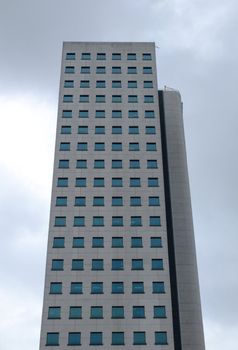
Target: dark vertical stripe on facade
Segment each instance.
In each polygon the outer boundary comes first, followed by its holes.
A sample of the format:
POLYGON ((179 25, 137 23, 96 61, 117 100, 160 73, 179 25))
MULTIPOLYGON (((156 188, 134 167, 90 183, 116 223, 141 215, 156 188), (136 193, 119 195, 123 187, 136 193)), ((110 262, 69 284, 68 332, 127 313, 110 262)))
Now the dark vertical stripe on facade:
POLYGON ((173 328, 175 350, 182 350, 181 335, 180 325, 179 310, 178 294, 177 285, 176 264, 175 259, 174 236, 172 216, 172 210, 170 190, 169 172, 168 159, 167 147, 166 128, 165 115, 164 104, 163 91, 158 91, 159 99, 160 122, 161 132, 162 153, 163 165, 164 182, 165 196, 165 206, 166 210, 167 230, 168 250, 169 262, 170 274, 171 292, 172 306, 173 328))

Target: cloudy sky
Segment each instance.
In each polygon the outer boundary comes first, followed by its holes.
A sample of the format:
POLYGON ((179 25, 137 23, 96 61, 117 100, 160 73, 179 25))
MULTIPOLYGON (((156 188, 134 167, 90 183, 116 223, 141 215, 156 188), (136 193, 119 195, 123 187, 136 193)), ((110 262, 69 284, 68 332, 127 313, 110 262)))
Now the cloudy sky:
POLYGON ((62 41, 154 41, 158 44, 157 57, 159 85, 180 89, 184 104, 184 117, 199 271, 206 343, 208 350, 237 350, 238 324, 238 281, 237 277, 238 263, 237 245, 238 241, 238 186, 237 141, 238 121, 237 104, 238 64, 238 4, 237 0, 89 0, 85 1, 79 0, 0 0, 0 114, 1 118, 0 153, 1 178, 0 185, 1 244, 0 259, 0 350, 29 350, 38 349, 42 303, 53 160, 62 41))

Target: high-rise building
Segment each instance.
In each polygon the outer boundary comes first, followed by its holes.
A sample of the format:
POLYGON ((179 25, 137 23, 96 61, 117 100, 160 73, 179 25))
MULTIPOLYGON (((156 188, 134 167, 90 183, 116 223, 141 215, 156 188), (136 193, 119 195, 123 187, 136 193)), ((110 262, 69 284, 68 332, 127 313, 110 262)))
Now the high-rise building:
POLYGON ((136 350, 141 349, 204 350, 204 341, 188 178, 182 116, 182 105, 180 95, 177 91, 158 91, 154 43, 123 43, 65 42, 63 48, 51 207, 40 350, 53 349, 65 350, 72 348, 87 350, 95 348, 136 350))

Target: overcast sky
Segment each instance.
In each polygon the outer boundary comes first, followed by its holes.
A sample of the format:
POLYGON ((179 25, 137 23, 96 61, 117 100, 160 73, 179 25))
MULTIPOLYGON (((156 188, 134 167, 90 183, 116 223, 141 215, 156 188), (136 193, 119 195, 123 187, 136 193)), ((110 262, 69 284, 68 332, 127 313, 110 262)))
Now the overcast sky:
POLYGON ((238 248, 238 167, 237 160, 238 138, 237 86, 238 82, 238 1, 234 0, 81 0, 0 0, 0 114, 1 118, 0 151, 0 216, 1 243, 0 254, 0 350, 38 350, 42 306, 44 275, 53 161, 62 41, 155 41, 158 47, 157 55, 159 87, 168 86, 180 90, 184 104, 184 118, 199 271, 205 334, 207 350, 237 350, 238 326, 238 278, 238 248))

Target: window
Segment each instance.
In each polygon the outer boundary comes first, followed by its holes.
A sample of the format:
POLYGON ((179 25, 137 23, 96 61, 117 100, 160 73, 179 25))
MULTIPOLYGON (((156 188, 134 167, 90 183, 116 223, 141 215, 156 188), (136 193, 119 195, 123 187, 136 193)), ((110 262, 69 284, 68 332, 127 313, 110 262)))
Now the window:
POLYGON ((131 248, 142 248, 143 246, 142 237, 131 237, 131 248))
POLYGON ((74 227, 81 227, 85 226, 85 217, 83 216, 75 216, 74 219, 74 227))
POLYGON ((120 110, 112 110, 112 118, 122 118, 122 111, 120 110))
POLYGON ((95 114, 95 118, 105 118, 105 110, 96 110, 95 114))
POLYGON ((131 216, 131 226, 142 226, 142 220, 141 216, 131 216))
POLYGON ((60 319, 61 317, 61 307, 49 307, 48 310, 48 319, 60 319))
POLYGON ((122 151, 122 143, 112 143, 112 151, 122 151))
POLYGON ((155 115, 153 110, 146 110, 145 113, 145 118, 155 118, 155 115))
POLYGON ((65 80, 64 83, 64 88, 74 88, 74 81, 72 80, 65 80))
POLYGON ((83 286, 82 282, 71 282, 71 288, 70 293, 73 294, 82 294, 83 292, 83 286))
POLYGON ((88 146, 87 142, 81 142, 77 143, 77 150, 80 151, 87 151, 88 150, 88 146))
POLYGON ((163 332, 162 331, 158 332, 155 332, 155 345, 164 345, 168 344, 167 337, 167 332, 163 332))
POLYGON ((161 223, 160 216, 150 216, 149 221, 149 225, 152 226, 161 226, 161 223))
POLYGON ((105 151, 105 143, 101 142, 99 143, 95 143, 94 148, 95 151, 105 151))
POLYGON ((82 66, 81 69, 81 74, 90 74, 90 67, 88 66, 82 66))
POLYGON ((62 294, 62 282, 51 282, 50 285, 50 294, 62 294))
POLYGON ((52 261, 52 265, 51 270, 56 271, 62 271, 64 268, 64 260, 62 259, 53 259, 52 261))
POLYGON ((141 206, 141 197, 130 197, 130 206, 141 206))
POLYGON ((139 169, 140 167, 140 161, 138 160, 132 160, 128 161, 130 162, 130 168, 133 169, 139 169))
POLYGON ((56 206, 67 206, 67 197, 56 197, 56 206))
POLYGON ((137 81, 128 81, 128 88, 137 88, 137 81))
POLYGON ((65 118, 72 118, 72 110, 63 110, 62 113, 62 117, 65 118))
POLYGON ((105 80, 97 80, 96 83, 96 88, 106 88, 106 84, 105 80))
POLYGON ((122 127, 120 126, 112 126, 112 134, 122 134, 122 127))
POLYGON ((86 187, 86 178, 76 178, 76 181, 75 186, 78 187, 86 187))
POLYGON ((104 197, 93 197, 93 206, 104 206, 104 197))
POLYGON ((123 206, 123 197, 112 197, 112 206, 123 206))
POLYGON ((154 306, 154 318, 166 318, 166 310, 165 306, 154 306))
POLYGON ((65 238, 63 237, 54 237, 53 242, 53 248, 64 248, 65 246, 65 238))
POLYGON ((113 216, 112 219, 112 226, 123 226, 123 217, 121 216, 113 216))
POLYGON ((82 259, 72 259, 72 270, 84 270, 84 260, 82 259))
POLYGON ((128 118, 138 118, 138 111, 136 110, 129 110, 128 113, 128 118))
POLYGON ((150 241, 151 243, 151 248, 161 248, 162 246, 162 241, 161 237, 151 237, 150 241))
POLYGON ((144 98, 144 103, 153 103, 154 102, 154 98, 153 95, 145 95, 144 98))
POLYGON ((70 143, 68 142, 61 142, 60 145, 60 149, 59 147, 60 151, 70 151, 70 143))
POLYGON ((61 126, 61 134, 71 134, 71 126, 61 126))
POLYGON ((141 186, 141 182, 140 178, 130 178, 130 187, 140 187, 141 186))
POLYGON ((75 60, 76 54, 72 52, 68 52, 70 53, 66 53, 66 60, 75 60))
POLYGON ((103 317, 103 307, 101 306, 91 306, 90 318, 95 319, 102 319, 103 317))
POLYGON ((104 246, 104 238, 102 237, 93 237, 92 240, 92 247, 95 248, 103 248, 104 246))
POLYGON ((139 134, 139 127, 137 126, 129 126, 129 134, 139 134))
POLYGON ((79 159, 81 160, 77 160, 76 164, 76 168, 83 169, 87 168, 87 160, 83 160, 79 159))
POLYGON ((94 178, 94 187, 104 187, 104 178, 94 178))
POLYGON ((65 73, 68 74, 74 74, 75 72, 75 67, 73 66, 66 66, 65 69, 65 73))
POLYGON ((103 160, 94 160, 94 168, 96 169, 100 169, 105 168, 105 161, 103 160))
POLYGON ((122 160, 112 160, 112 169, 121 169, 122 167, 122 160))
POLYGON ((156 143, 146 143, 146 151, 156 151, 157 150, 156 143))
POLYGON ((135 67, 128 67, 127 72, 129 74, 137 74, 137 68, 135 67))
POLYGON ((159 186, 159 182, 158 178, 148 178, 148 187, 158 187, 159 186))
POLYGON ((146 333, 144 332, 133 332, 133 345, 146 345, 146 333))
POLYGON ((58 346, 59 344, 59 333, 57 332, 53 332, 55 333, 47 333, 46 340, 46 345, 49 346, 58 346))
POLYGON ((65 227, 66 225, 66 217, 64 216, 59 216, 55 217, 55 226, 58 227, 65 227))
POLYGON ((154 169, 158 168, 157 161, 158 160, 147 160, 147 169, 154 169))
POLYGON ((129 146, 129 151, 139 151, 139 143, 131 143, 130 141, 129 146))
POLYGON ((158 294, 162 293, 166 293, 165 292, 164 282, 153 282, 153 293, 160 293, 158 294))
POLYGON ((82 53, 81 56, 81 60, 90 60, 91 58, 91 54, 89 53, 82 53))
POLYGON ((122 306, 112 306, 112 318, 121 319, 119 318, 124 318, 124 307, 122 306))
POLYGON ((106 101, 105 95, 96 95, 96 102, 99 103, 105 103, 106 101))
POLYGON ((81 319, 82 317, 82 307, 75 306, 71 306, 69 310, 69 319, 81 319))
POLYGON ((81 333, 79 332, 70 332, 68 335, 68 345, 81 345, 81 333))
POLYGON ((101 332, 90 332, 90 345, 103 345, 103 333, 101 332))
POLYGON ((121 67, 112 67, 112 74, 121 74, 121 67))
POLYGON ((68 178, 58 178, 57 181, 57 187, 68 187, 68 178))
POLYGON ((59 160, 59 166, 58 167, 62 169, 70 168, 69 167, 69 160, 59 160))
POLYGON ((132 294, 140 294, 144 293, 144 282, 132 282, 132 294))
POLYGON ((105 126, 95 126, 95 134, 105 134, 105 126))
POLYGON ((113 53, 112 56, 112 60, 121 60, 121 53, 113 53))
POLYGON ((103 282, 92 282, 91 285, 91 294, 103 294, 103 282))
POLYGON ((88 118, 89 116, 89 111, 87 110, 79 110, 79 118, 88 118))
POLYGON ((104 226, 104 217, 100 216, 95 216, 93 217, 93 221, 92 225, 95 226, 104 226))
POLYGON ((112 270, 124 270, 124 268, 123 259, 112 259, 112 270))
POLYGON ((112 332, 112 341, 111 345, 124 345, 124 332, 112 332))
POLYGON ((153 88, 153 81, 144 81, 143 85, 145 89, 146 88, 153 88))
POLYGON ((143 67, 143 74, 152 74, 152 67, 143 67))
POLYGON ((73 237, 73 248, 84 248, 84 238, 82 237, 73 237))
POLYGON ((151 262, 151 269, 154 270, 163 270, 163 259, 152 259, 151 262))
POLYGON ((88 134, 88 126, 79 126, 78 129, 78 134, 88 134))
POLYGON ((128 103, 137 103, 138 101, 138 96, 136 95, 128 95, 128 103))
POLYGON ((145 318, 145 310, 144 306, 133 306, 133 318, 145 318))
POLYGON ((105 74, 106 72, 106 67, 104 66, 100 66, 96 67, 96 73, 99 74, 105 74))
POLYGON ((104 270, 104 264, 103 259, 92 259, 92 265, 91 269, 97 271, 104 270))
POLYGON ((121 82, 120 80, 113 80, 112 83, 112 88, 121 88, 122 87, 121 82))
POLYGON ((112 187, 123 187, 123 179, 121 178, 112 178, 112 187))
POLYGON ((80 88, 89 88, 90 87, 90 83, 89 80, 81 80, 80 83, 80 88))
POLYGON ((133 270, 141 270, 145 269, 143 267, 143 259, 132 259, 132 263, 131 268, 133 270))
POLYGON ((124 294, 124 283, 122 282, 112 282, 112 294, 124 294))
POLYGON ((73 205, 78 206, 86 206, 86 197, 80 197, 82 196, 78 197, 75 197, 75 204, 73 205))
POLYGON ((148 60, 152 60, 151 53, 143 53, 142 58, 142 59, 147 61, 148 60))
POLYGON ((106 60, 106 54, 104 53, 97 53, 97 60, 106 60))
POLYGON ((160 206, 160 198, 158 197, 149 197, 148 205, 151 206, 160 206))
POLYGON ((122 101, 122 96, 120 95, 112 95, 112 102, 115 103, 121 103, 122 101))
POLYGON ((156 130, 154 126, 146 126, 146 134, 156 134, 156 130))
POLYGON ((112 237, 112 248, 123 248, 123 237, 112 237))
POLYGON ((79 102, 81 102, 85 103, 89 102, 89 95, 80 95, 79 98, 79 102))

